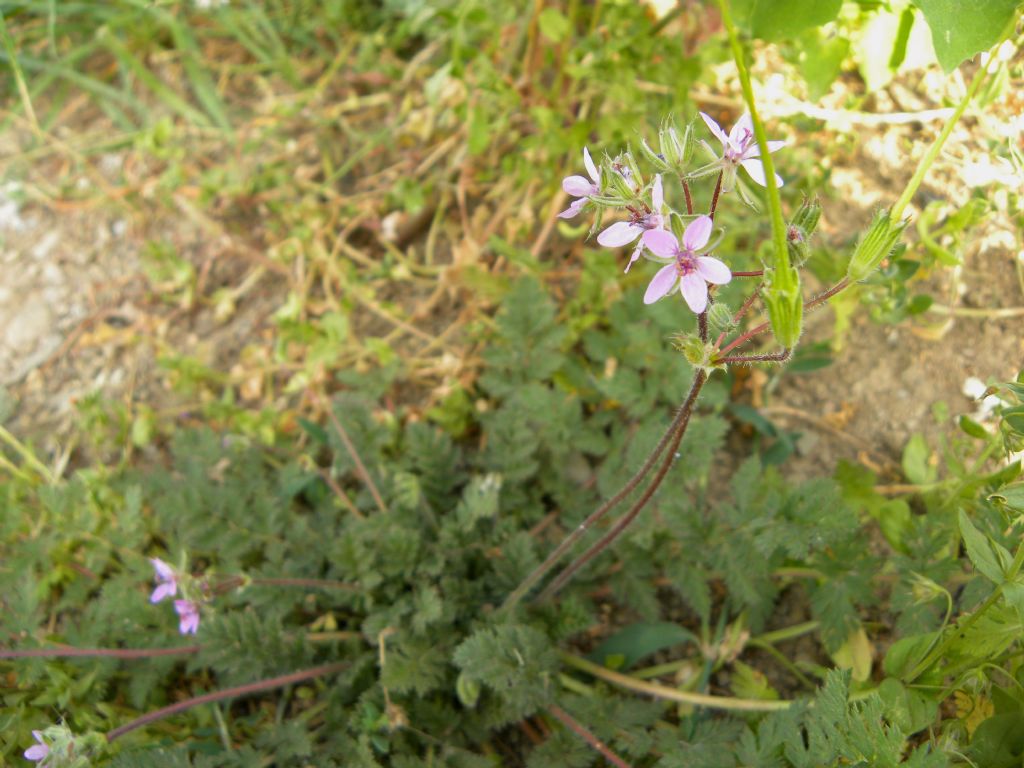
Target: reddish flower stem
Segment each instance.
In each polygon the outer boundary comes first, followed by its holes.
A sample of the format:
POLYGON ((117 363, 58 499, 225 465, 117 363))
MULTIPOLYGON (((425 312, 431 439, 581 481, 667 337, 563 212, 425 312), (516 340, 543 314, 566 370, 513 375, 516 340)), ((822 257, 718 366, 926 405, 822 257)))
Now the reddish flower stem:
POLYGON ((749 364, 757 362, 783 362, 787 360, 792 356, 792 349, 784 349, 778 353, 732 356, 724 357, 715 359, 715 363, 726 364, 749 364))
POLYGON ((106 737, 108 744, 132 731, 164 718, 202 704, 215 702, 261 692, 336 673, 348 667, 348 663, 332 663, 289 674, 205 694, 188 699, 148 713, 107 733, 106 737))
POLYGON ((604 757, 609 763, 617 768, 630 768, 632 767, 616 754, 593 734, 564 710, 553 704, 548 707, 549 712, 571 731, 604 757))
POLYGON ((687 212, 688 215, 693 215, 694 209, 692 197, 688 182, 684 179, 681 179, 682 186, 684 193, 687 212))
MULTIPOLYGON (((734 325, 739 323, 752 306, 758 295, 762 284, 759 284, 755 289, 748 297, 733 316, 732 320, 734 325)), ((727 331, 722 331, 714 344, 716 348, 720 347, 725 338, 727 331)))
POLYGON ((103 657, 123 659, 139 659, 181 655, 191 655, 199 652, 201 645, 156 648, 121 649, 115 648, 76 648, 70 647, 0 650, 0 659, 39 658, 89 657, 103 657))
POLYGON ((674 462, 676 451, 686 431, 695 402, 707 378, 707 373, 703 370, 698 370, 686 400, 680 410, 681 418, 677 418, 678 425, 673 434, 671 443, 658 471, 642 495, 626 513, 603 536, 581 555, 574 559, 540 594, 534 602, 540 602, 555 595, 560 589, 566 585, 581 568, 611 545, 637 517, 657 490, 674 462))
POLYGON ((765 270, 756 270, 754 271, 732 271, 732 277, 758 277, 763 276, 765 270))
MULTIPOLYGON (((805 310, 813 308, 823 303, 849 286, 849 279, 844 277, 841 281, 831 288, 814 298, 804 303, 805 310)), ((770 323, 766 321, 736 338, 725 347, 721 349, 721 353, 726 353, 742 344, 770 328, 770 323)))
POLYGON ((506 599, 500 610, 507 611, 516 606, 535 584, 547 574, 570 548, 595 524, 599 521, 612 509, 624 500, 639 484, 652 468, 679 428, 688 417, 684 404, 678 410, 674 419, 640 468, 618 492, 606 501, 563 539, 547 558, 526 577, 506 599))
POLYGON ((717 178, 716 185, 714 190, 711 204, 709 212, 709 216, 713 220, 716 212, 722 185, 723 172, 720 172, 717 178))
POLYGON ((388 511, 381 495, 350 438, 334 411, 332 405, 320 396, 321 404, 343 444, 353 461, 357 473, 370 492, 379 510, 384 514, 388 511))

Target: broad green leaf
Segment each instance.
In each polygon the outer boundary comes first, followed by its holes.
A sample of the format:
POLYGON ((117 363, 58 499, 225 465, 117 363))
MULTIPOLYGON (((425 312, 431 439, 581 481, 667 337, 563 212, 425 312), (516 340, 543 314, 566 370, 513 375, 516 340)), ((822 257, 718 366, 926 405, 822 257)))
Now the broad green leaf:
POLYGON ((878 688, 878 693, 887 708, 886 717, 908 735, 922 730, 933 723, 938 712, 938 702, 930 699, 920 691, 906 688, 899 680, 890 677, 882 681, 878 688))
POLYGON ((776 41, 793 37, 809 27, 823 25, 835 19, 841 7, 841 0, 734 0, 733 6, 738 17, 746 21, 753 36, 768 41, 776 41))
POLYGON ((596 662, 603 665, 608 660, 616 660, 618 668, 627 669, 641 659, 657 651, 687 642, 697 643, 696 637, 689 631, 679 625, 667 622, 639 623, 630 625, 603 641, 589 657, 596 662))
POLYGON ((1004 581, 1004 566, 1012 559, 1007 551, 1002 546, 985 536, 973 525, 965 512, 961 510, 959 514, 959 521, 960 531, 963 538, 968 556, 977 571, 998 585, 1004 581))
POLYGON ((542 35, 552 42, 557 43, 561 41, 568 35, 571 30, 571 24, 564 14, 556 8, 548 7, 541 12, 538 18, 538 25, 542 35))
POLYGON ((995 45, 1009 32, 1019 0, 973 0, 969 4, 958 0, 914 0, 915 4, 921 9, 930 28, 937 58, 945 71, 950 72, 965 60, 995 45))
POLYGON ((916 484, 925 484, 931 482, 935 479, 936 469, 929 464, 930 450, 922 434, 914 434, 910 439, 904 449, 902 459, 902 466, 904 473, 909 481, 916 484))
POLYGON ((851 632, 841 647, 831 654, 838 668, 851 670, 852 679, 858 682, 865 682, 870 676, 872 664, 873 647, 862 626, 851 632))
POLYGON ((996 715, 983 721, 976 730, 970 743, 969 754, 973 764, 987 768, 1011 768, 1021 765, 1021 757, 1024 753, 1024 715, 1017 712, 996 715))
POLYGON ((883 668, 887 675, 894 677, 902 677, 910 672, 928 652, 937 638, 937 633, 933 632, 905 637, 895 642, 887 651, 883 664, 883 668))
POLYGON ((1024 621, 1024 582, 1020 580, 1004 584, 1003 589, 1003 595, 1009 605, 1010 605, 1016 610, 1022 621, 1024 621))
POLYGON ((779 699, 779 693, 772 687, 763 673, 737 660, 733 665, 733 674, 731 680, 731 687, 734 694, 740 698, 764 700, 775 700, 779 699))
POLYGON ((843 63, 849 53, 850 43, 847 37, 838 36, 826 39, 818 29, 811 29, 802 34, 798 42, 802 51, 800 58, 800 71, 807 84, 808 95, 812 101, 816 101, 826 94, 841 72, 843 63))
POLYGON ((998 492, 991 494, 988 498, 989 500, 1003 504, 1015 512, 1024 512, 1024 482, 1016 482, 1001 488, 998 492))

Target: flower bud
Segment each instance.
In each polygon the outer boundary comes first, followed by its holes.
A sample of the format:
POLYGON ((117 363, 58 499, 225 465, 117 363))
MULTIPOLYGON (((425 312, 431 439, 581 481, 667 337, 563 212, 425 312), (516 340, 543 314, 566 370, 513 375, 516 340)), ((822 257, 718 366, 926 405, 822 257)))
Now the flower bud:
POLYGON ((766 286, 762 293, 762 297, 766 305, 773 334, 778 342, 786 349, 792 349, 797 343, 802 331, 803 298, 800 289, 799 274, 795 268, 790 267, 787 272, 780 273, 773 269, 766 270, 765 274, 766 286))
POLYGON ((681 137, 673 122, 666 121, 659 132, 659 141, 661 152, 667 163, 675 168, 679 172, 684 172, 692 157, 693 151, 693 134, 691 125, 686 125, 681 137))
POLYGON ((731 309, 725 303, 714 303, 708 311, 708 322, 711 329, 716 333, 732 331, 737 327, 737 323, 733 319, 733 314, 731 309))
POLYGON ((652 149, 645 139, 641 138, 641 151, 648 161, 660 172, 667 172, 672 170, 666 159, 664 153, 660 155, 652 149))
POLYGON ((859 241, 849 264, 847 275, 852 282, 860 281, 876 269, 894 250, 908 222, 907 219, 894 224, 888 211, 879 211, 868 230, 859 241))
POLYGON ((695 334, 681 334, 673 335, 672 342, 674 347, 683 354, 687 361, 696 369, 703 369, 709 374, 715 370, 724 369, 724 365, 714 362, 716 350, 712 342, 705 343, 695 334))
POLYGON ((613 162, 606 162, 602 167, 602 180, 607 179, 608 189, 621 200, 630 201, 635 198, 635 191, 627 177, 631 174, 631 170, 618 161, 613 162))
POLYGON ((808 243, 809 236, 801 227, 791 224, 787 226, 786 234, 787 248, 789 256, 789 261, 791 265, 798 267, 805 263, 810 255, 810 249, 808 243))
POLYGON ((800 207, 791 220, 790 225, 799 228, 808 239, 815 231, 820 218, 822 207, 817 197, 810 198, 805 197, 800 207))

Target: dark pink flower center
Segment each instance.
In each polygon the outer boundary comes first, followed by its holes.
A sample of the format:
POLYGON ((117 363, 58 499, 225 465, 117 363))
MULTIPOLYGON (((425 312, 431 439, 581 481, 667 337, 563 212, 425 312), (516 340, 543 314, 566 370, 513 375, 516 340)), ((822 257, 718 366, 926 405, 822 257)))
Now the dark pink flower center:
POLYGON ((676 255, 676 270, 679 277, 681 278, 696 271, 697 267, 696 257, 694 253, 684 249, 680 249, 676 255))

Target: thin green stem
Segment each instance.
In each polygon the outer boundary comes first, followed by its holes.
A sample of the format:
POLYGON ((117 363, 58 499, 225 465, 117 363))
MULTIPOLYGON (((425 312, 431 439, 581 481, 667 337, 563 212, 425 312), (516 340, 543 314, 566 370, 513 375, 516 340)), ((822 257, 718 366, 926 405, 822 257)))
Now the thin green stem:
POLYGON ((895 222, 900 220, 904 211, 919 188, 931 166, 938 156, 945 142, 962 116, 967 106, 977 92, 988 73, 987 68, 982 67, 975 75, 969 86, 965 97, 961 100, 948 120, 937 138, 919 162, 915 171, 900 197, 891 209, 891 219, 895 222))
POLYGON ((744 53, 730 12, 728 0, 719 0, 723 23, 726 28, 739 76, 745 102, 751 118, 766 178, 766 187, 774 247, 774 266, 779 273, 787 273, 790 267, 786 235, 786 229, 782 211, 780 194, 776 183, 773 160, 768 149, 766 132, 758 113, 749 72, 746 66, 744 53))
POLYGON ((561 652, 560 657, 564 664, 625 689, 651 696, 655 698, 719 710, 732 711, 763 712, 788 709, 793 703, 787 700, 762 700, 717 696, 680 690, 644 681, 616 672, 567 652, 561 652))
POLYGON ((796 638, 816 631, 820 626, 819 621, 809 621, 803 623, 764 633, 751 639, 751 642, 756 642, 764 644, 773 644, 796 638))
MULTIPOLYGON (((997 602, 1002 595, 1003 585, 997 585, 987 599, 962 624, 953 626, 946 634, 945 638, 932 649, 911 671, 903 680, 907 683, 911 683, 944 655, 955 642, 989 609, 997 602)), ((1005 583, 1013 582, 1024 563, 1024 542, 1018 548, 1010 567, 1005 576, 1005 583)))

